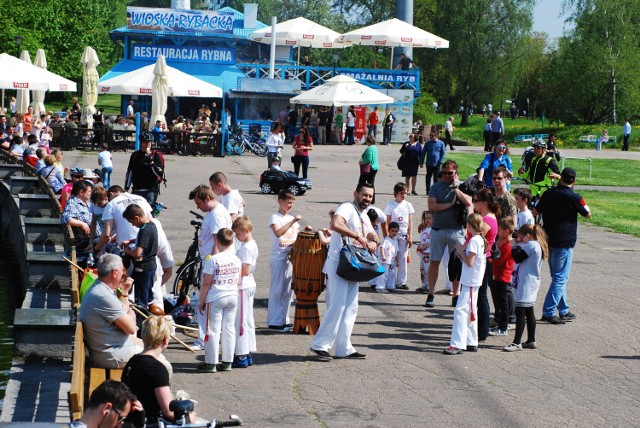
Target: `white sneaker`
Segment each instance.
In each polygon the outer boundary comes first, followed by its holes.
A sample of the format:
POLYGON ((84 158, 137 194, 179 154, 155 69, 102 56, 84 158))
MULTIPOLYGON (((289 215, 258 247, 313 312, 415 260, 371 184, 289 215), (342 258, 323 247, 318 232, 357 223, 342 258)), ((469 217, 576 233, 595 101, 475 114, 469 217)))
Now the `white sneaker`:
POLYGON ((512 344, 503 348, 503 351, 507 352, 511 352, 520 351, 522 350, 522 346, 523 345, 519 344, 512 343, 512 344))
POLYGON ((197 341, 191 345, 191 348, 195 351, 200 351, 204 350, 204 344, 201 343, 197 341))
POLYGON ((496 327, 492 329, 488 332, 489 336, 505 336, 507 335, 507 331, 506 330, 502 330, 498 327, 496 327))

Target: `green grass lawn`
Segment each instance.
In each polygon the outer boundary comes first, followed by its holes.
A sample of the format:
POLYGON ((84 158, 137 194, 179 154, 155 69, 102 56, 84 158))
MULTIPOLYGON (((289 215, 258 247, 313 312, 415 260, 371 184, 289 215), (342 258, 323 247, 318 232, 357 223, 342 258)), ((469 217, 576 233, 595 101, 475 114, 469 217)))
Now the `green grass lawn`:
MULTIPOLYGON (((616 159, 592 159, 592 178, 589 180, 589 166, 588 161, 572 159, 565 160, 565 167, 571 167, 575 168, 578 175, 578 184, 587 185, 617 186, 628 187, 640 187, 640 174, 636 174, 640 169, 640 161, 616 159)), ((465 178, 474 173, 485 155, 484 153, 458 153, 449 151, 447 154, 447 159, 453 159, 459 164, 459 176, 465 178)), ((511 156, 514 172, 521 166, 521 156, 511 156)), ((562 169, 562 164, 558 166, 562 169)))
POLYGON ((592 211, 592 218, 582 220, 598 226, 604 227, 616 232, 640 237, 640 195, 635 193, 606 192, 594 191, 578 191, 592 211))
MULTIPOLYGON (((121 95, 116 95, 109 94, 105 95, 99 95, 97 105, 96 103, 96 108, 103 108, 104 114, 118 114, 120 111, 120 103, 121 95)), ((72 97, 68 97, 68 100, 60 101, 55 101, 47 102, 45 97, 45 105, 48 110, 56 111, 57 112, 62 110, 66 106, 70 107, 72 105, 71 98, 72 97)))

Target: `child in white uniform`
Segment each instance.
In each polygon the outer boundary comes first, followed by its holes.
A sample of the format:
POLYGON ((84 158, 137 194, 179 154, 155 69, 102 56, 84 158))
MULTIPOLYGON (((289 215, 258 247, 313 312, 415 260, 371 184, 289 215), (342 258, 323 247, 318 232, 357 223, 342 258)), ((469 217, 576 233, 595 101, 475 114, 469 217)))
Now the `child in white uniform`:
POLYGON ((388 224, 388 233, 381 245, 379 249, 381 262, 386 272, 380 276, 376 286, 376 292, 381 293, 387 293, 391 290, 395 290, 396 278, 396 265, 397 261, 396 256, 398 252, 398 245, 397 236, 399 232, 399 225, 395 221, 388 224))
POLYGON ((271 279, 267 315, 267 324, 270 329, 286 332, 292 329, 289 316, 289 310, 293 297, 291 286, 292 280, 292 265, 289 259, 291 248, 297 238, 299 227, 298 223, 302 218, 299 214, 295 217, 288 214, 293 207, 296 198, 289 190, 283 189, 278 193, 278 200, 279 208, 278 212, 272 215, 269 224, 272 245, 271 246, 270 261, 271 279))
POLYGON ((419 236, 419 244, 416 250, 420 259, 420 264, 421 286, 415 290, 423 294, 428 294, 428 271, 430 260, 430 242, 432 218, 432 214, 429 210, 422 213, 422 221, 418 228, 419 236))
POLYGON ((445 349, 444 353, 450 355, 462 354, 464 348, 470 352, 477 352, 478 340, 477 328, 478 322, 476 317, 478 292, 482 282, 486 265, 486 248, 488 244, 482 233, 483 218, 476 213, 467 216, 467 229, 472 237, 463 245, 456 244, 456 252, 462 261, 462 270, 460 282, 461 289, 454 312, 454 320, 449 348, 445 349))
POLYGON ((397 238, 399 250, 397 256, 397 276, 396 280, 397 288, 407 290, 407 271, 408 259, 407 261, 408 249, 411 245, 412 233, 412 215, 415 211, 411 203, 406 201, 407 187, 404 183, 398 182, 394 187, 394 199, 387 204, 384 211, 387 216, 387 225, 393 221, 398 223, 400 228, 397 238))
MULTIPOLYGON (((379 241, 382 243, 387 235, 387 229, 386 216, 384 212, 380 209, 374 206, 369 206, 367 213, 375 232, 377 233, 379 241)), ((381 277, 372 279, 367 284, 373 289, 375 289, 377 284, 381 281, 381 277)), ((376 251, 379 258, 380 256, 380 246, 376 251)))
POLYGON ((257 244, 252 237, 252 225, 250 219, 246 216, 237 217, 233 223, 233 227, 237 240, 241 243, 238 249, 237 254, 242 263, 241 282, 239 294, 239 307, 237 311, 236 322, 236 344, 234 361, 232 367, 235 368, 245 368, 254 363, 250 352, 256 352, 255 322, 253 310, 254 298, 256 290, 256 283, 253 274, 257 261, 259 253, 257 244))
POLYGON ((200 293, 198 311, 207 315, 206 325, 205 346, 205 361, 197 366, 198 371, 211 373, 216 372, 217 368, 220 345, 220 339, 222 343, 222 362, 219 368, 222 372, 231 370, 236 339, 235 330, 235 320, 238 303, 238 288, 240 284, 242 263, 232 251, 231 246, 233 242, 233 232, 226 227, 218 231, 216 235, 216 244, 218 252, 206 260, 203 267, 204 275, 200 293))

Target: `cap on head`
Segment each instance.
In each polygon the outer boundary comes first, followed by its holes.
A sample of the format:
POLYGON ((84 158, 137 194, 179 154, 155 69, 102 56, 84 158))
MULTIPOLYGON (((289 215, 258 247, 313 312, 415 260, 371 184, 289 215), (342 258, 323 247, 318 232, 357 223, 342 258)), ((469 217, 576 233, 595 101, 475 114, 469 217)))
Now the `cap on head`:
POLYGON ((576 173, 575 169, 568 167, 563 169, 561 175, 561 179, 566 182, 573 182, 576 178, 576 173))
POLYGON ((140 133, 140 141, 143 142, 152 142, 154 139, 151 133, 145 131, 140 133))
POLYGON ((70 176, 78 176, 83 177, 84 175, 84 169, 83 169, 79 167, 72 167, 69 171, 70 176))

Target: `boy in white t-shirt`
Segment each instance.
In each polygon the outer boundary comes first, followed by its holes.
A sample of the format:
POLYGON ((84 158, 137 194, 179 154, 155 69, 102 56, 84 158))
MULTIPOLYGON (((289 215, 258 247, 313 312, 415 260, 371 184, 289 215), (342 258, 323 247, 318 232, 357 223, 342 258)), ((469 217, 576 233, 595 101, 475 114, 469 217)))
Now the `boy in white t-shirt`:
POLYGON ((531 200, 532 196, 529 189, 519 188, 514 191, 514 195, 516 202, 518 210, 516 230, 519 230, 519 228, 526 224, 534 224, 535 222, 533 215, 528 206, 531 200))
POLYGON ((235 326, 235 321, 238 302, 238 289, 241 279, 242 262, 232 251, 233 233, 228 227, 218 230, 216 237, 217 253, 206 260, 203 266, 204 275, 199 298, 198 312, 206 316, 205 355, 205 361, 197 365, 197 371, 210 373, 217 372, 220 339, 222 342, 222 362, 218 370, 225 371, 231 370, 236 341, 235 326))
POLYGON ((411 245, 412 235, 412 216, 415 211, 411 203, 405 200, 408 192, 407 187, 405 183, 398 182, 394 187, 394 199, 387 204, 384 211, 387 216, 387 225, 392 222, 397 222, 399 226, 399 233, 397 238, 399 250, 397 256, 397 274, 396 283, 398 289, 408 290, 407 282, 408 254, 408 250, 411 245))
POLYGON ((293 297, 293 292, 291 287, 293 267, 289 259, 291 248, 297 238, 299 227, 298 223, 302 218, 299 214, 295 217, 288 215, 295 202, 295 197, 289 190, 283 189, 278 193, 278 200, 279 208, 278 212, 272 215, 269 224, 271 239, 270 268, 271 272, 271 278, 268 303, 267 320, 268 328, 284 332, 291 331, 292 327, 289 316, 289 310, 293 297))
POLYGON ((241 261, 242 265, 239 301, 239 306, 236 317, 236 342, 235 355, 232 368, 245 368, 253 364, 251 352, 256 352, 255 322, 253 308, 256 284, 253 274, 259 254, 258 247, 252 236, 252 225, 250 219, 246 216, 237 217, 233 224, 233 230, 240 244, 236 254, 241 261))
POLYGON ((237 218, 244 215, 244 208, 246 203, 240 193, 237 189, 232 189, 228 183, 225 174, 221 172, 216 172, 210 176, 209 181, 211 187, 214 193, 218 196, 220 201, 228 210, 233 222, 237 218))
POLYGON ((399 232, 399 225, 395 221, 388 224, 388 234, 383 241, 379 249, 380 253, 380 259, 385 270, 385 273, 380 276, 377 284, 376 285, 376 293, 387 293, 391 290, 395 290, 396 278, 396 267, 397 261, 396 256, 398 252, 398 245, 397 236, 399 232))

